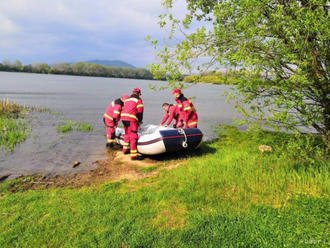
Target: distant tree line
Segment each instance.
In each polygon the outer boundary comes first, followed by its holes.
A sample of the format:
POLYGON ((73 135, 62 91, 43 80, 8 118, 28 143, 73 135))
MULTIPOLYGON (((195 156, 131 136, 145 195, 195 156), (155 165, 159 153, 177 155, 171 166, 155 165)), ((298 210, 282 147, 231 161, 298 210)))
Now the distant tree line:
POLYGON ((0 65, 0 71, 19 72, 37 73, 46 74, 57 74, 72 75, 85 76, 108 77, 121 78, 144 79, 148 79, 150 80, 154 78, 151 72, 145 69, 141 68, 117 67, 101 65, 99 64, 80 62, 71 64, 69 63, 56 63, 51 66, 45 63, 36 63, 24 65, 17 59, 13 64, 9 61, 3 61, 0 65))
POLYGON ((183 82, 188 83, 207 83, 214 84, 229 85, 233 85, 237 84, 239 77, 243 75, 237 71, 223 72, 219 71, 217 72, 205 72, 201 74, 195 75, 188 75, 183 78, 183 82))
POLYGON ((182 81, 185 83, 206 83, 210 84, 231 85, 237 85, 242 78, 250 77, 249 78, 254 81, 253 82, 257 84, 259 83, 266 82, 267 79, 272 77, 272 76, 266 73, 260 73, 260 75, 257 75, 253 73, 249 72, 244 72, 239 70, 233 69, 227 69, 229 70, 213 71, 204 71, 204 72, 200 74, 190 75, 183 75, 182 81))

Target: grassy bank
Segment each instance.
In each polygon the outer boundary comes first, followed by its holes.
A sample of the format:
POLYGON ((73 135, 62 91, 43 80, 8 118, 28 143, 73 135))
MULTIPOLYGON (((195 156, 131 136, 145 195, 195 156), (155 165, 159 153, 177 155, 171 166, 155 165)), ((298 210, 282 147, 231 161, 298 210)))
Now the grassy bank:
POLYGON ((19 181, 0 183, 0 247, 7 247, 329 247, 328 221, 330 216, 329 205, 329 161, 323 145, 317 139, 307 136, 298 137, 270 132, 242 132, 232 129, 226 129, 219 132, 219 140, 201 146, 201 156, 193 156, 183 160, 179 167, 170 171, 157 167, 160 172, 157 176, 137 181, 110 182, 78 189, 64 188, 49 190, 22 191, 17 193, 10 193, 11 185, 19 181), (263 153, 258 150, 259 145, 271 145, 272 151, 263 153))

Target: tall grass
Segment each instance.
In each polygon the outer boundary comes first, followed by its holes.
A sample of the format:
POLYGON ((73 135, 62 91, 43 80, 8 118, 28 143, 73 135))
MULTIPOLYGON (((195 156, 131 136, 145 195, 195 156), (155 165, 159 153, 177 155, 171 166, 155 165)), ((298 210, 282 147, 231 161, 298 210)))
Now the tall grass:
POLYGON ((3 118, 0 117, 0 147, 6 151, 13 151, 16 144, 21 142, 25 140, 27 136, 27 132, 28 130, 27 128, 24 120, 19 120, 3 118))
POLYGON ((219 132, 219 140, 211 143, 204 143, 199 151, 182 160, 180 166, 169 171, 158 168, 161 172, 156 176, 137 181, 110 182, 79 189, 64 188, 51 190, 23 191, 14 194, 10 192, 11 185, 18 182, 7 182, 0 185, 0 247, 187 247, 312 247, 329 247, 329 160, 327 152, 321 141, 314 137, 299 137, 286 134, 267 132, 242 132, 232 129, 225 128, 219 132), (272 152, 258 152, 259 144, 272 146, 272 152))
POLYGON ((22 113, 26 112, 28 108, 12 102, 8 100, 0 100, 0 147, 6 151, 13 151, 16 144, 17 144, 25 140, 27 135, 28 130, 25 121, 22 119, 18 119, 21 117, 22 113))
POLYGON ((7 99, 0 99, 0 117, 7 118, 18 118, 22 116, 24 114, 29 111, 47 112, 51 112, 49 108, 42 107, 32 106, 21 105, 13 102, 7 99))
POLYGON ((0 100, 0 117, 7 118, 11 117, 14 118, 18 118, 20 113, 27 108, 25 107, 20 105, 12 102, 7 99, 3 99, 5 100, 0 100))

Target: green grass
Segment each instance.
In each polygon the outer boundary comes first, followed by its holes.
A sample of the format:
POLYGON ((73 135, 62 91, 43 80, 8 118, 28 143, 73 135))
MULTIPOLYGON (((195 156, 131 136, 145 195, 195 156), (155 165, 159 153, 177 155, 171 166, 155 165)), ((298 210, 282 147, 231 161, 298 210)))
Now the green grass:
POLYGON ((63 113, 59 111, 50 111, 49 114, 54 115, 63 115, 63 113))
POLYGON ((64 133, 75 130, 77 131, 88 132, 93 130, 93 127, 87 123, 75 122, 68 120, 64 120, 59 123, 59 124, 56 128, 57 132, 62 133, 64 133))
POLYGON ((139 171, 144 173, 151 172, 157 169, 163 165, 161 163, 157 163, 157 164, 150 166, 141 168, 137 168, 139 171))
POLYGON ((94 128, 90 125, 86 123, 82 123, 78 122, 76 125, 76 129, 77 131, 81 131, 86 132, 94 130, 92 129, 94 128))
POLYGON ((51 111, 47 108, 27 106, 23 106, 19 104, 10 101, 6 99, 2 99, 0 102, 0 148, 6 152, 14 150, 15 146, 19 143, 24 141, 31 130, 31 128, 27 128, 24 118, 27 113, 31 111, 46 112, 51 111))
POLYGON ((136 181, 111 182, 78 189, 64 188, 60 189, 10 192, 13 185, 19 185, 19 181, 0 183, 0 247, 329 247, 329 158, 324 146, 317 138, 304 136, 300 137, 268 132, 240 132, 228 128, 219 133, 219 140, 203 144, 198 154, 192 154, 176 168, 171 170, 160 170, 157 176, 136 181), (258 150, 259 145, 269 145, 273 148, 272 152, 261 154, 258 150))
POLYGON ((67 124, 61 124, 56 127, 57 132, 65 133, 71 131, 73 131, 73 126, 69 123, 65 123, 67 124))
POLYGON ((28 130, 26 126, 26 124, 24 120, 19 120, 7 118, 4 118, 0 117, 0 147, 6 151, 13 151, 16 144, 17 144, 25 140, 27 136, 28 130))
POLYGON ((22 117, 29 109, 25 107, 7 100, 0 100, 0 148, 6 151, 6 152, 13 151, 15 147, 15 145, 25 140, 29 131, 24 120, 22 117))

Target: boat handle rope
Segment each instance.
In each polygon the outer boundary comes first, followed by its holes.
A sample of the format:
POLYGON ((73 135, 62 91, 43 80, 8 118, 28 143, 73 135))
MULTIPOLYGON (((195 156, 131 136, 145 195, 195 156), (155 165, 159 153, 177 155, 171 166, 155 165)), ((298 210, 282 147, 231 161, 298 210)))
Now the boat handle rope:
POLYGON ((187 139, 187 137, 184 130, 181 128, 179 130, 178 128, 178 133, 181 134, 183 134, 185 138, 186 139, 182 142, 182 146, 185 148, 189 147, 188 146, 187 139))

